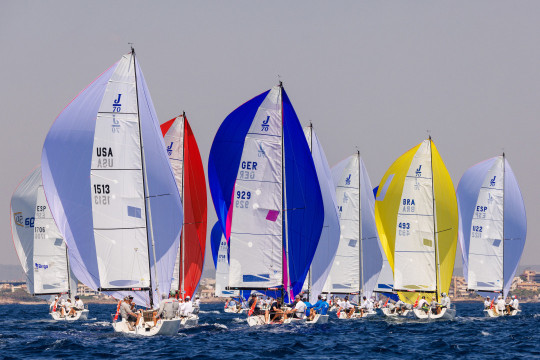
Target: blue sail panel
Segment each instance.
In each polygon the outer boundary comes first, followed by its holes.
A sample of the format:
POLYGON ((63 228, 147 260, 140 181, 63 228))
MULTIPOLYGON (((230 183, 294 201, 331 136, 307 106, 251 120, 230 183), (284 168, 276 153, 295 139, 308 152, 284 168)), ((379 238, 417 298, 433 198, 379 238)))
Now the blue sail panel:
MULTIPOLYGON (((147 227, 149 243, 152 238, 151 230, 153 233, 153 237, 156 241, 154 249, 157 263, 154 265, 154 255, 150 253, 152 284, 154 288, 159 287, 159 291, 153 291, 154 304, 160 304, 160 293, 168 293, 170 289, 174 267, 179 248, 180 234, 183 222, 183 213, 180 195, 169 160, 156 113, 138 61, 136 58, 137 82, 140 125, 143 139, 149 202, 151 214, 152 227, 147 227)), ((151 243, 148 248, 152 248, 151 243)))
POLYGON ((214 263, 214 265, 217 269, 218 254, 219 252, 222 235, 222 229, 219 221, 217 221, 215 225, 212 228, 210 235, 210 242, 212 254, 212 256, 214 263))
POLYGON ((287 232, 286 236, 288 256, 287 260, 288 268, 288 276, 293 294, 300 293, 319 241, 324 219, 324 209, 321 191, 311 153, 298 118, 284 88, 282 92, 283 110, 283 123, 285 158, 286 211, 287 223, 287 232))
POLYGON ((245 138, 259 107, 268 94, 270 90, 268 90, 245 103, 228 115, 223 122, 217 132, 210 151, 208 163, 208 180, 215 209, 224 234, 225 234, 228 242, 230 234, 227 233, 227 222, 228 214, 231 203, 236 178, 243 150, 245 138))
POLYGON ((527 229, 527 223, 525 207, 521 192, 514 174, 507 160, 505 158, 505 178, 504 185, 505 189, 504 208, 504 298, 508 293, 521 258, 526 239, 527 229))
POLYGON ((90 176, 96 117, 109 80, 116 68, 117 63, 101 75, 85 89, 59 114, 46 137, 42 152, 42 176, 44 188, 51 211, 60 231, 63 235, 68 247, 71 268, 76 277, 84 284, 94 289, 99 288, 99 275, 93 229, 90 176))

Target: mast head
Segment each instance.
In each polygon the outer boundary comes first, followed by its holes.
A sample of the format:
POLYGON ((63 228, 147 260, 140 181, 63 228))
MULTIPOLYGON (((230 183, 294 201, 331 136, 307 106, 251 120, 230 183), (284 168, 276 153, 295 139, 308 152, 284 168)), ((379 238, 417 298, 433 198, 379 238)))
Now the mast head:
POLYGON ((129 47, 130 45, 130 50, 131 54, 135 55, 133 54, 135 54, 134 46, 133 48, 133 43, 129 42, 128 43, 129 47))

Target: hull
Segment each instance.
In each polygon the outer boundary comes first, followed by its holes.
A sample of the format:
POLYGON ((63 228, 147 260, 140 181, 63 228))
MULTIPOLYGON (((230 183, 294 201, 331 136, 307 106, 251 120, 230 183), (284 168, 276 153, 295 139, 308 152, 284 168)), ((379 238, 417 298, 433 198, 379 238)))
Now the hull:
POLYGON ((456 314, 456 310, 451 308, 442 308, 440 314, 434 314, 430 311, 427 313, 420 309, 413 309, 413 314, 415 318, 420 319, 438 320, 441 319, 448 320, 452 320, 455 318, 456 314))
POLYGON ((285 320, 281 323, 265 323, 265 316, 261 315, 251 316, 247 318, 248 325, 250 326, 272 325, 281 324, 304 323, 309 324, 324 324, 328 322, 329 316, 327 315, 316 314, 312 322, 306 319, 307 318, 302 319, 294 318, 289 318, 285 320))
POLYGON ((362 316, 362 314, 358 312, 353 313, 350 318, 347 315, 347 313, 343 311, 339 313, 338 319, 356 319, 367 318, 372 317, 377 315, 376 311, 372 310, 368 310, 370 311, 365 311, 362 316))
POLYGON ((408 309, 401 312, 397 312, 396 310, 392 310, 388 308, 382 308, 381 310, 384 315, 391 318, 408 318, 412 317, 412 310, 408 310, 408 309))
POLYGON ((521 313, 521 309, 517 309, 510 312, 512 313, 506 313, 508 312, 504 311, 502 313, 494 311, 496 310, 494 309, 484 309, 483 312, 485 317, 496 317, 509 316, 513 316, 520 315, 521 313))
POLYGON ((228 308, 224 309, 224 312, 227 313, 242 313, 248 310, 248 309, 241 308, 239 309, 231 308, 228 308))
POLYGON ((198 324, 199 319, 198 315, 193 314, 186 317, 180 317, 180 327, 188 327, 197 326, 198 324))
POLYGON ((69 321, 86 320, 88 319, 89 309, 85 309, 81 311, 76 311, 75 315, 73 316, 66 316, 62 317, 60 312, 51 312, 50 315, 53 320, 58 321, 69 321))
POLYGON ((141 319, 138 326, 133 326, 131 330, 126 320, 124 320, 113 322, 112 326, 115 332, 119 332, 127 334, 142 336, 169 335, 176 335, 181 325, 182 320, 179 318, 168 320, 161 319, 158 321, 156 326, 152 326, 154 322, 145 323, 141 317, 141 319))

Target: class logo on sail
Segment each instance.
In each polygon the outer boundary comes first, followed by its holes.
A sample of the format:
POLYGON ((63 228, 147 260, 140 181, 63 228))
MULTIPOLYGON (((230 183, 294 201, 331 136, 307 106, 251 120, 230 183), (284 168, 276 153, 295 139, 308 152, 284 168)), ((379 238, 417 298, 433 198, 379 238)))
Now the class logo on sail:
POLYGON ((490 186, 493 187, 495 186, 496 176, 494 176, 490 181, 490 186))
POLYGON ((351 174, 349 174, 347 178, 345 180, 346 185, 350 185, 351 181, 351 174))
POLYGON ((172 141, 168 147, 167 145, 167 153, 170 157, 172 155, 172 151, 173 143, 172 141))
POLYGON ((117 99, 113 101, 113 112, 120 112, 121 110, 121 102, 120 104, 122 94, 118 94, 118 98, 117 99))
POLYGON ((421 177, 421 169, 422 165, 420 164, 418 168, 417 170, 416 168, 416 177, 421 177))
POLYGON ((269 124, 270 116, 267 116, 266 120, 263 120, 262 124, 261 125, 261 131, 263 131, 268 132, 269 130, 269 124))

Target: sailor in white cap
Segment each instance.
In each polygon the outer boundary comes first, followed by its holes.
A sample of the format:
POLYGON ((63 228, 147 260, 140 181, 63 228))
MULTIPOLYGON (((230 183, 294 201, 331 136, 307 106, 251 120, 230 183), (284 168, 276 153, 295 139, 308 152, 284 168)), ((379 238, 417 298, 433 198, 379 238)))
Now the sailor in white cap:
POLYGON ((502 296, 503 295, 499 295, 496 304, 497 313, 498 315, 502 315, 504 314, 505 304, 504 300, 502 296))

